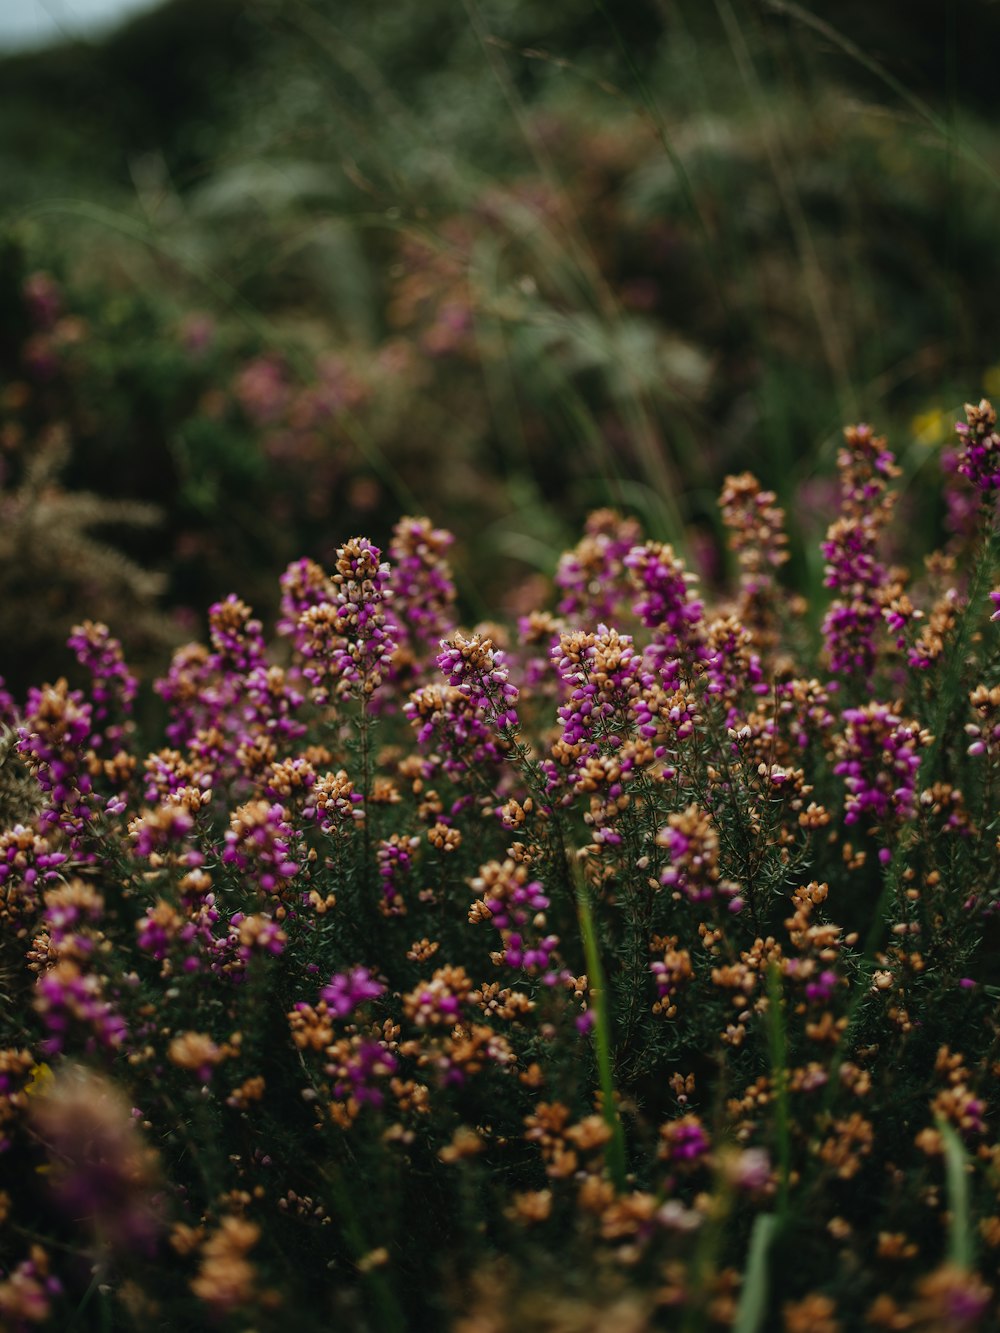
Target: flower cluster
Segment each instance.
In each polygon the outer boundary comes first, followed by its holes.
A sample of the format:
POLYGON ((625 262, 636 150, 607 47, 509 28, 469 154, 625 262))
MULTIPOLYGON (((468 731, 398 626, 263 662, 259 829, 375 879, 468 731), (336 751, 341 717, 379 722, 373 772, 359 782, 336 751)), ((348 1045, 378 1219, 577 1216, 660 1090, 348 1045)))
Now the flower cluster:
POLYGON ((74 850, 79 848, 83 832, 93 813, 87 798, 92 790, 92 781, 85 760, 93 730, 93 707, 79 690, 70 691, 64 678, 52 686, 31 689, 26 703, 24 721, 18 731, 18 748, 37 780, 47 802, 41 817, 43 822, 68 835, 74 850))
POLYGON ((385 627, 386 619, 382 606, 385 596, 389 568, 388 563, 380 561, 380 551, 364 538, 356 538, 337 550, 336 571, 332 577, 336 590, 337 625, 342 637, 342 646, 335 652, 331 666, 338 682, 337 693, 344 695, 356 689, 365 697, 371 695, 381 681, 380 663, 384 657, 391 656, 395 646, 385 627))
POLYGON ((996 430, 996 412, 988 401, 984 399, 977 405, 965 404, 966 422, 955 423, 962 447, 957 470, 968 479, 976 489, 987 496, 1000 489, 1000 435, 996 430))
POLYGON ((428 519, 407 517, 400 520, 395 526, 389 550, 390 564, 393 571, 392 636, 399 643, 406 642, 417 664, 452 631, 456 590, 446 555, 454 540, 451 533, 433 526, 428 519))
POLYGON ((394 833, 390 838, 379 842, 376 852, 377 866, 382 888, 382 907, 384 911, 399 912, 405 911, 405 905, 401 890, 402 885, 411 869, 420 840, 416 837, 406 838, 394 833))
POLYGON ((285 607, 288 612, 298 605, 304 606, 295 629, 295 643, 308 662, 303 674, 312 685, 315 702, 325 702, 329 685, 338 699, 356 695, 367 701, 381 684, 384 659, 390 659, 396 648, 385 610, 389 564, 381 560, 381 552, 365 538, 355 538, 338 549, 335 570, 329 581, 329 596, 323 596, 324 586, 313 567, 292 567, 286 576, 285 607), (301 593, 293 591, 298 584, 304 585, 301 593))
POLYGON ((624 557, 640 542, 641 530, 635 520, 625 518, 616 511, 608 509, 594 512, 587 519, 584 536, 574 550, 561 556, 555 576, 555 583, 561 594, 556 610, 575 625, 585 621, 590 624, 612 621, 627 603, 628 580, 624 557))
POLYGON ((292 830, 283 806, 263 800, 254 800, 233 811, 224 840, 223 863, 234 867, 266 893, 280 893, 285 884, 297 875, 298 865, 290 849, 292 830))
POLYGON ((737 885, 721 878, 719 859, 719 836, 710 816, 695 804, 671 814, 666 825, 657 834, 657 844, 665 850, 668 863, 660 877, 660 883, 675 892, 681 892, 693 902, 705 902, 720 894, 728 900, 729 911, 739 911, 743 905, 737 885))
POLYGON ((902 718, 900 706, 873 702, 861 707, 844 710, 845 731, 836 740, 837 762, 833 771, 843 777, 847 792, 845 800, 845 822, 852 825, 865 816, 886 832, 912 818, 915 812, 916 782, 921 760, 920 750, 927 747, 933 738, 916 723, 902 718))
MULTIPOLYGON (((504 948, 493 956, 495 961, 516 969, 548 973, 559 941, 556 935, 538 936, 546 926, 545 911, 551 904, 538 881, 529 882, 528 869, 508 859, 502 864, 494 861, 480 867, 479 874, 471 880, 471 887, 480 895, 470 910, 469 922, 490 921, 501 934, 504 948)), ((550 985, 556 980, 553 973, 544 978, 550 985)))
POLYGON ((452 640, 442 642, 442 651, 437 658, 437 664, 451 686, 455 688, 500 731, 515 731, 519 724, 515 705, 518 698, 518 688, 509 681, 509 670, 505 663, 504 655, 489 636, 477 634, 466 636, 459 631, 452 640))
POLYGON ((75 627, 68 639, 68 646, 74 651, 78 662, 88 670, 92 678, 91 695, 93 706, 93 723, 104 735, 95 737, 92 742, 96 749, 101 743, 112 754, 125 737, 124 721, 131 713, 138 686, 137 679, 125 664, 121 643, 111 636, 107 626, 85 620, 80 626, 75 627))
POLYGON ((703 609, 702 601, 691 596, 691 588, 697 579, 686 568, 671 546, 653 542, 632 548, 624 560, 639 596, 633 609, 645 626, 654 631, 654 640, 663 650, 660 655, 675 659, 687 651, 697 653, 700 636, 699 630, 703 609))
POLYGON ((5 891, 5 900, 9 910, 19 895, 34 901, 37 883, 47 881, 56 877, 59 868, 67 859, 66 853, 55 849, 46 837, 33 829, 16 823, 12 828, 0 835, 0 891, 5 891))
POLYGON ((368 970, 361 968, 355 968, 348 972, 334 974, 327 985, 321 992, 321 997, 335 1014, 342 1018, 347 1017, 361 1004, 368 1000, 377 998, 385 993, 385 986, 373 978, 368 970))
POLYGON ((128 1034, 126 1022, 106 997, 104 984, 97 972, 86 972, 69 958, 58 962, 39 977, 36 988, 34 1006, 44 1026, 46 1034, 39 1042, 39 1048, 49 1059, 63 1051, 74 1030, 82 1034, 83 1049, 89 1053, 97 1046, 117 1048, 122 1046, 128 1034))
POLYGON ((736 555, 739 568, 741 593, 744 599, 742 614, 748 620, 754 618, 754 607, 766 597, 773 597, 777 591, 775 577, 777 572, 789 559, 784 510, 776 503, 777 497, 773 491, 763 490, 754 474, 745 472, 725 478, 720 500, 720 511, 729 534, 729 543, 736 555))
POLYGON ((887 485, 899 472, 883 437, 876 436, 869 425, 864 424, 845 430, 845 445, 838 455, 841 489, 841 510, 839 518, 830 526, 822 549, 826 562, 824 582, 836 595, 823 620, 823 634, 832 672, 838 676, 869 678, 875 662, 875 634, 881 619, 880 595, 886 584, 886 572, 876 556, 881 533, 890 515, 894 498, 887 485))
POLYGON ((496 730, 485 718, 472 690, 453 685, 435 683, 420 688, 411 694, 403 710, 415 732, 420 745, 432 748, 449 777, 456 779, 467 773, 495 767, 501 762, 506 749, 496 730))

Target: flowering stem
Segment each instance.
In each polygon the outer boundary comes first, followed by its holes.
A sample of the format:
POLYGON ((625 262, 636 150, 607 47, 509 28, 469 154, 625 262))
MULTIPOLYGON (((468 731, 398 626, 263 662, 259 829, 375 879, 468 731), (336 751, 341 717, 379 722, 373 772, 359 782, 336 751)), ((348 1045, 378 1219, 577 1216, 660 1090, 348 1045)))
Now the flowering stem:
MULTIPOLYGON (((967 602, 959 620, 949 656, 949 668, 938 695, 938 704, 930 743, 924 751, 915 785, 918 792, 930 784, 947 737, 947 722, 957 694, 967 646, 975 624, 976 609, 988 586, 993 544, 991 531, 987 529, 980 554, 974 563, 967 602)), ((826 1110, 837 1084, 836 1075, 850 1047, 863 1004, 869 993, 868 981, 876 966, 876 954, 885 931, 890 904, 898 900, 904 867, 902 850, 908 830, 914 826, 911 818, 898 829, 895 842, 896 850, 883 880, 883 886, 873 913, 860 960, 857 987, 847 1013, 848 1022, 832 1063, 825 1106, 826 1110)))
POLYGON ((361 826, 362 850, 360 873, 360 893, 362 916, 368 927, 375 933, 377 918, 371 885, 372 853, 371 806, 370 800, 372 782, 371 765, 371 750, 369 700, 368 695, 362 692, 359 699, 358 738, 362 777, 362 790, 364 818, 361 826))
POLYGON ((587 887, 579 861, 574 858, 570 863, 576 886, 577 909, 589 981, 590 1007, 594 1017, 594 1041, 602 1099, 602 1113, 611 1135, 607 1150, 606 1159, 613 1186, 620 1193, 625 1191, 627 1172, 624 1132, 617 1107, 613 1073, 610 1028, 606 1001, 607 991, 596 930, 587 887))
POLYGON ((986 526, 981 548, 973 564, 966 603, 958 622, 954 639, 950 647, 947 670, 937 695, 938 706, 931 724, 932 742, 925 754, 919 777, 919 788, 929 785, 933 778, 933 772, 944 747, 948 721, 957 698, 969 642, 975 628, 978 608, 985 599, 991 580, 991 573, 994 562, 995 537, 991 528, 986 526))

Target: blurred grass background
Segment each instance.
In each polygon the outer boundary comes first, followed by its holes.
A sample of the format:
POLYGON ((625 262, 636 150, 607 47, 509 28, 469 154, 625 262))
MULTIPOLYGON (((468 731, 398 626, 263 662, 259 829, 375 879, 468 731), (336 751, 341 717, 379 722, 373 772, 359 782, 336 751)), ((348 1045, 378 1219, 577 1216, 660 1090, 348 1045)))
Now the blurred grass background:
POLYGON ((639 515, 650 535, 677 543, 709 582, 722 577, 714 500, 725 472, 752 467, 791 514, 794 587, 816 592, 839 428, 850 419, 872 419, 901 458, 912 557, 940 537, 939 449, 963 400, 1000 389, 1000 357, 992 311, 997 275, 1000 140, 992 96, 1000 5, 982 0, 892 3, 761 0, 496 0, 408 0, 377 10, 356 0, 172 0, 96 43, 76 42, 0 60, 0 673, 17 686, 62 668, 58 643, 82 615, 108 617, 140 658, 199 628, 206 603, 233 589, 270 614, 283 564, 304 553, 322 560, 355 531, 383 543, 400 512, 424 512, 459 535, 461 589, 469 618, 529 605, 588 510, 609 503, 639 515))

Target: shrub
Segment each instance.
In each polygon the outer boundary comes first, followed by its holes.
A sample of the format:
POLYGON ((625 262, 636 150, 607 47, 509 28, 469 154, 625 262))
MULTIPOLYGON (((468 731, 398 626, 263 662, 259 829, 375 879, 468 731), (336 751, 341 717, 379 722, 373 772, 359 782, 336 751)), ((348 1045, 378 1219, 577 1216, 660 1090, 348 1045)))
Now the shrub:
POLYGON ((598 511, 556 572, 555 608, 468 630, 458 626, 447 533, 418 518, 397 523, 386 559, 363 537, 344 542, 331 572, 306 559, 287 568, 275 641, 236 595, 211 607, 208 643, 184 646, 155 688, 166 710, 165 736, 149 751, 132 717, 137 684, 107 626, 87 621, 69 639, 87 688, 58 681, 0 701, 9 735, 2 769, 9 827, 0 837, 3 1008, 0 1113, 4 1164, 1 1306, 6 1327, 275 1328, 293 1312, 301 1327, 414 1328, 996 1328, 993 1272, 1000 1231, 995 934, 998 850, 994 793, 1000 749, 996 506, 1000 437, 988 402, 968 407, 948 483, 954 521, 948 542, 917 575, 886 563, 896 467, 884 441, 865 425, 847 430, 839 460, 840 498, 823 546, 829 602, 814 644, 807 604, 781 588, 787 545, 777 499, 748 474, 727 478, 720 506, 735 560, 732 587, 710 603, 676 552, 613 511, 598 511))

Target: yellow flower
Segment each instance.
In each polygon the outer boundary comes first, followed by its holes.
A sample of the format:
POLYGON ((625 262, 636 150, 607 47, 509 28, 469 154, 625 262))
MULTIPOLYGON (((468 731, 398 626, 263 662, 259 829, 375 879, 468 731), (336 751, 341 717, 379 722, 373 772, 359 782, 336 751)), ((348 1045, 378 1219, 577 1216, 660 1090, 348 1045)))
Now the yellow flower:
POLYGON ((929 447, 942 443, 948 436, 950 432, 950 423, 944 412, 939 409, 931 409, 913 417, 910 423, 910 427, 916 443, 929 447))
POLYGON ((30 1080, 25 1086, 26 1095, 33 1096, 44 1095, 53 1081, 54 1076, 51 1067, 45 1063, 36 1063, 30 1071, 30 1080))

